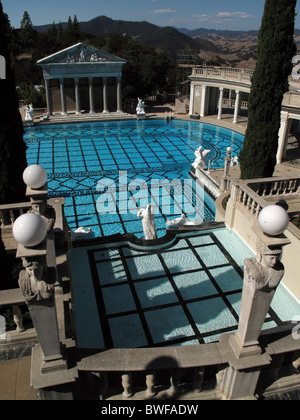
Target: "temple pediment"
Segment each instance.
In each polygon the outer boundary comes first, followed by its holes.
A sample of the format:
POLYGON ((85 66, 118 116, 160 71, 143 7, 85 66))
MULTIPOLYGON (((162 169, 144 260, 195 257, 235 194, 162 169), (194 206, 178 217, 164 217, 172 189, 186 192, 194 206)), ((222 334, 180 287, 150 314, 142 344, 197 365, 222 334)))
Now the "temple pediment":
POLYGON ((83 63, 126 63, 126 60, 122 59, 118 57, 107 53, 101 50, 94 48, 82 43, 78 43, 63 50, 42 59, 36 63, 40 65, 47 64, 55 64, 60 63, 64 64, 83 63))

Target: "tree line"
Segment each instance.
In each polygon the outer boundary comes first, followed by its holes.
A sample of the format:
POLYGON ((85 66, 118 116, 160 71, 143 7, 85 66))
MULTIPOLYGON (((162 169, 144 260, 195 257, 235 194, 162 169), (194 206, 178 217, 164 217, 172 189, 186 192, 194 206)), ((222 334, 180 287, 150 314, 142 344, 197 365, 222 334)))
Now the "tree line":
POLYGON ((113 33, 97 36, 81 31, 77 17, 69 17, 67 25, 53 23, 49 29, 43 32, 35 30, 29 14, 25 11, 19 29, 12 28, 6 14, 6 22, 8 37, 8 46, 10 51, 12 66, 14 71, 20 99, 24 99, 27 103, 33 103, 34 107, 45 107, 45 98, 44 87, 38 93, 34 86, 44 84, 41 68, 36 65, 38 60, 77 43, 82 42, 126 60, 127 64, 123 68, 123 101, 128 102, 147 95, 153 95, 159 92, 176 92, 176 65, 163 51, 150 47, 146 43, 138 42, 127 36, 113 33))

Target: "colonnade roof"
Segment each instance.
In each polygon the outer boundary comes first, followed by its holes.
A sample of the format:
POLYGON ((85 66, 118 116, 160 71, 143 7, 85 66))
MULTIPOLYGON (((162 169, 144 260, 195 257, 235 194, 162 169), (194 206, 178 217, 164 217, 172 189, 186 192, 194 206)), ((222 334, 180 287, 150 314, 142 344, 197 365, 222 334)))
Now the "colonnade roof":
POLYGON ((84 63, 95 64, 112 63, 125 64, 126 60, 82 43, 78 43, 65 49, 55 53, 38 61, 37 64, 41 66, 51 64, 65 64, 65 65, 77 63, 80 64, 84 63))

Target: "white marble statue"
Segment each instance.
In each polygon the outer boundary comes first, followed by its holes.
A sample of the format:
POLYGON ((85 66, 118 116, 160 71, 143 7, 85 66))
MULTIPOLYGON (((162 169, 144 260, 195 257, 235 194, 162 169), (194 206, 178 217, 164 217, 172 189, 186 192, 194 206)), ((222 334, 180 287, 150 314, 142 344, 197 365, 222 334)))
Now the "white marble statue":
POLYGON ((148 205, 146 209, 140 209, 137 214, 137 218, 138 217, 142 218, 142 222, 144 234, 146 240, 150 240, 157 239, 156 226, 155 226, 153 209, 152 204, 148 205))
POLYGON ((167 219, 166 226, 166 228, 170 229, 171 228, 177 228, 181 226, 183 226, 187 223, 188 219, 187 219, 185 214, 182 214, 180 218, 178 218, 171 220, 167 219))
POLYGON ((92 234, 92 230, 90 228, 86 229, 82 226, 80 227, 74 231, 71 231, 71 237, 72 241, 83 239, 85 239, 90 235, 92 234))
POLYGON ((195 151, 194 155, 195 153, 196 158, 193 164, 193 166, 195 169, 200 166, 201 168, 206 169, 207 169, 207 167, 205 159, 207 155, 212 151, 210 150, 202 150, 202 146, 201 146, 195 151))
POLYGON ((34 110, 32 104, 28 105, 30 106, 24 106, 23 108, 25 112, 25 116, 24 121, 27 122, 31 122, 29 123, 33 122, 34 116, 34 110))
POLYGON ((145 118, 146 116, 145 109, 145 105, 144 101, 141 100, 143 99, 138 98, 138 104, 136 110, 137 115, 139 119, 145 118))
POLYGON ((236 156, 232 158, 231 161, 231 167, 236 166, 240 165, 239 164, 239 158, 240 157, 236 156))

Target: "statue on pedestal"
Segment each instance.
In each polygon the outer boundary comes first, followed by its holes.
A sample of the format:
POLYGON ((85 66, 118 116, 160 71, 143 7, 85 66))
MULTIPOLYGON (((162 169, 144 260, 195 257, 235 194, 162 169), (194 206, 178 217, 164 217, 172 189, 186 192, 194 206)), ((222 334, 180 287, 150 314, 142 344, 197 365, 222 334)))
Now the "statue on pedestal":
POLYGON ((19 285, 23 295, 26 303, 34 303, 39 301, 52 300, 54 299, 54 287, 56 280, 55 270, 52 271, 47 267, 46 256, 35 256, 33 257, 22 257, 23 266, 25 269, 20 272, 19 277, 19 285))
POLYGON ((137 214, 137 217, 141 217, 142 219, 143 229, 145 237, 146 240, 150 240, 157 239, 156 228, 154 221, 154 215, 152 209, 152 204, 148 205, 146 209, 140 209, 137 214))
POLYGON ((47 204, 47 201, 36 199, 31 199, 31 203, 32 207, 29 211, 29 213, 33 213, 38 215, 41 216, 46 223, 48 232, 52 230, 54 226, 55 222, 56 214, 55 216, 55 211, 52 207, 47 204))
POLYGON ((28 106, 23 107, 24 111, 25 111, 25 115, 24 119, 25 123, 33 123, 34 117, 34 112, 33 105, 31 104, 27 107, 28 106))
POLYGON ((146 118, 145 108, 145 104, 143 100, 142 102, 142 99, 138 98, 138 104, 136 110, 137 115, 139 119, 143 119, 146 118))
POLYGON ((207 165, 205 159, 207 155, 212 151, 208 150, 202 150, 202 146, 201 146, 195 151, 194 155, 195 153, 196 158, 193 164, 193 166, 196 170, 199 166, 200 167, 204 169, 207 169, 207 165))
POLYGON ((257 258, 247 259, 245 261, 245 280, 253 291, 261 291, 266 293, 275 292, 275 291, 283 277, 284 273, 284 266, 279 260, 282 253, 282 248, 280 247, 271 248, 258 239, 257 244, 257 258))

